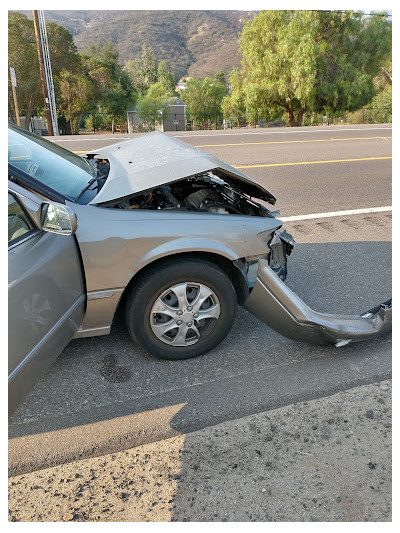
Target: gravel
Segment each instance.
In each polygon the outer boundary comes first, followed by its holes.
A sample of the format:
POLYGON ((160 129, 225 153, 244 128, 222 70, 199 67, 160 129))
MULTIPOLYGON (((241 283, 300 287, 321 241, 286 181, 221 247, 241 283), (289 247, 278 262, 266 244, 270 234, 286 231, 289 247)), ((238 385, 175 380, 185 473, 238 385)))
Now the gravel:
POLYGON ((358 387, 327 397, 295 404, 224 423, 198 431, 100 457, 83 460, 9 478, 9 521, 32 522, 296 522, 324 521, 329 522, 391 522, 391 380, 358 387))

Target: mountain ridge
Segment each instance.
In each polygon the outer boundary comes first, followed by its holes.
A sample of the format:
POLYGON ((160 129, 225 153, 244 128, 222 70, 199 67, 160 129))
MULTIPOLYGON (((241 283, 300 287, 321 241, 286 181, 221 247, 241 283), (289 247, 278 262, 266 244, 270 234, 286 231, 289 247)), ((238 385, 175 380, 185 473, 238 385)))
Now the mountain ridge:
MULTIPOLYGON (((73 35, 75 44, 81 53, 89 43, 96 41, 102 43, 110 39, 118 50, 120 63, 139 58, 143 44, 153 48, 157 61, 165 60, 178 79, 184 76, 197 77, 214 76, 220 69, 227 74, 234 67, 240 67, 240 58, 238 37, 245 21, 254 17, 257 11, 236 11, 220 10, 214 11, 190 10, 128 10, 120 11, 98 10, 46 10, 44 14, 47 22, 51 21, 65 28, 73 35)), ((32 11, 17 10, 32 19, 32 11)))

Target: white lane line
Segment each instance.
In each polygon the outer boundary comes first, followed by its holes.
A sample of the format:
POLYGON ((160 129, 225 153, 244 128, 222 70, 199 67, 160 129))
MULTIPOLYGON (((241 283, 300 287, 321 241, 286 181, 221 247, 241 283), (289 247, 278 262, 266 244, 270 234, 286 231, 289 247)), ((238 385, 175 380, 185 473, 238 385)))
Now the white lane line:
POLYGON ((379 212, 392 211, 392 206, 386 206, 382 207, 377 207, 351 210, 331 212, 317 213, 313 214, 303 215, 284 217, 276 217, 284 222, 305 220, 321 218, 326 218, 340 216, 344 216, 362 214, 374 213, 379 212))
POLYGON ((208 133, 210 134, 203 133, 193 134, 191 133, 170 135, 174 137, 204 137, 225 136, 248 135, 261 135, 284 134, 309 133, 322 132, 339 132, 356 131, 387 130, 392 130, 392 127, 380 127, 378 128, 357 128, 335 129, 316 129, 314 128, 310 130, 287 129, 279 131, 270 131, 252 132, 240 131, 233 133, 208 133))
POLYGON ((129 139, 133 138, 129 136, 123 137, 118 137, 118 138, 110 136, 104 137, 106 136, 99 138, 99 136, 97 137, 86 137, 82 138, 82 137, 74 139, 58 138, 60 137, 50 139, 51 141, 56 143, 57 144, 60 142, 85 142, 94 141, 113 140, 117 141, 122 140, 129 139))

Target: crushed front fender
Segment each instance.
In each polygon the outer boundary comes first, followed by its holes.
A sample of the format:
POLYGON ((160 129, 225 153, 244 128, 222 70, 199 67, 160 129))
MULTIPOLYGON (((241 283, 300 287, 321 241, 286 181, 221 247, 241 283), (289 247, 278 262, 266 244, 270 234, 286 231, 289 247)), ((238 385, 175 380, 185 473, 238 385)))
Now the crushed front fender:
POLYGON ((260 259, 256 283, 250 295, 243 305, 249 311, 280 334, 294 340, 317 344, 333 344, 341 346, 349 343, 373 338, 390 330, 392 325, 392 308, 391 299, 360 315, 336 315, 317 312, 308 307, 294 292, 285 285, 269 266, 266 260, 260 259))

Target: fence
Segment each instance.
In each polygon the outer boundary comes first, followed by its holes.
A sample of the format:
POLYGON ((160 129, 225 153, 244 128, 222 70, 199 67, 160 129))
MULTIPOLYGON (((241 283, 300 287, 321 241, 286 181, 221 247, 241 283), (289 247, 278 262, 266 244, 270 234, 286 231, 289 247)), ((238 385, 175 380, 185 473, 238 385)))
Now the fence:
MULTIPOLYGON (((108 114, 95 111, 96 112, 87 112, 75 115, 71 121, 67 121, 62 115, 58 116, 59 134, 96 133, 108 132, 119 133, 124 133, 128 132, 128 126, 126 117, 119 116, 114 118, 108 114)), ((303 121, 303 126, 313 126, 357 124, 392 123, 392 107, 370 108, 366 107, 354 112, 349 112, 342 115, 317 114, 305 113, 303 121)), ((220 130, 236 128, 250 128, 287 127, 286 121, 282 120, 267 121, 260 119, 255 123, 246 121, 234 122, 230 122, 222 118, 214 121, 209 120, 201 121, 186 121, 186 131, 205 130, 220 130)), ((145 128, 138 127, 135 131, 141 132, 150 131, 145 128)), ((41 134, 46 134, 44 129, 41 134)))
MULTIPOLYGON (((354 112, 349 112, 342 115, 332 115, 320 113, 305 113, 303 120, 303 126, 314 126, 335 125, 358 124, 392 123, 392 111, 391 107, 372 108, 366 107, 354 112)), ((284 120, 278 119, 271 121, 267 121, 263 119, 259 119, 256 123, 243 120, 239 122, 230 122, 226 120, 210 121, 190 121, 186 123, 186 129, 190 131, 197 130, 206 130, 234 128, 249 128, 256 127, 260 128, 277 127, 286 127, 288 123, 284 120)))
POLYGON ((75 114, 70 120, 66 120, 65 116, 59 115, 58 120, 59 129, 61 134, 95 133, 109 132, 118 133, 124 133, 128 131, 128 127, 126 117, 118 116, 112 117, 110 114, 96 111, 88 111, 90 112, 79 113, 75 114))

